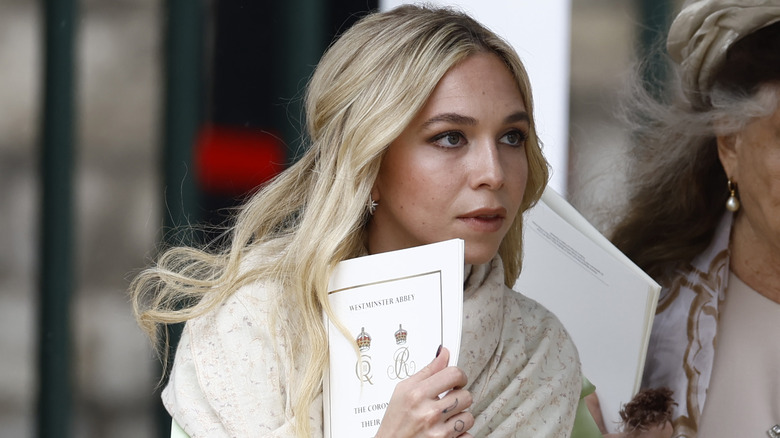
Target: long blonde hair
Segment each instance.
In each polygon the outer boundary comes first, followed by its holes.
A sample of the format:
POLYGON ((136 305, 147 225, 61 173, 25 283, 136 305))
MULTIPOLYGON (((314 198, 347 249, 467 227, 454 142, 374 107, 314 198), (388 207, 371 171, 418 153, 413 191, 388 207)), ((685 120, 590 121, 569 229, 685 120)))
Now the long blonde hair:
MULTIPOLYGON (((309 436, 308 408, 321 389, 321 378, 329 356, 322 316, 323 311, 332 317, 327 298, 327 283, 336 263, 365 253, 366 205, 385 150, 420 110, 443 75, 455 65, 476 52, 494 53, 503 61, 516 80, 531 118, 526 150, 530 172, 520 211, 525 211, 539 199, 548 179, 548 166, 536 137, 531 90, 525 69, 515 51, 507 43, 467 15, 448 9, 406 5, 387 12, 368 15, 343 34, 324 54, 308 86, 305 103, 309 148, 300 160, 251 197, 237 215, 232 231, 230 247, 217 254, 185 247, 168 249, 155 266, 140 273, 131 286, 134 309, 139 324, 157 345, 160 325, 187 321, 214 309, 244 284, 260 281, 281 290, 273 310, 282 338, 279 343, 289 348, 290 391, 297 436, 309 436)), ((504 262, 506 283, 511 286, 519 274, 522 258, 522 213, 518 215, 498 250, 504 262)))

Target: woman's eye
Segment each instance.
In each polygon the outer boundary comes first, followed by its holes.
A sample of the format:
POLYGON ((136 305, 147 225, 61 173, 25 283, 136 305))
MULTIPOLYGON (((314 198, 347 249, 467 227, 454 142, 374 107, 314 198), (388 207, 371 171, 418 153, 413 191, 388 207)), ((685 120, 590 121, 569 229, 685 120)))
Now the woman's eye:
POLYGON ((466 143, 462 134, 457 132, 447 132, 433 138, 433 143, 438 146, 446 148, 451 148, 460 146, 466 143))
POLYGON ((524 132, 520 131, 511 131, 503 136, 499 141, 502 143, 507 144, 513 146, 523 146, 528 136, 524 132))

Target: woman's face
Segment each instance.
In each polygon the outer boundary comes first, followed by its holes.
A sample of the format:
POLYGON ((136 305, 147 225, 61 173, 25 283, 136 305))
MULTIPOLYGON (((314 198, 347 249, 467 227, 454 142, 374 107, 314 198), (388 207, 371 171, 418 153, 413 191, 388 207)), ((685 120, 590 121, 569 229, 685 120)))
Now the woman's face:
POLYGON ((737 215, 733 238, 744 239, 749 242, 748 246, 754 249, 756 254, 773 256, 775 260, 780 259, 780 107, 771 115, 754 121, 748 125, 739 133, 727 140, 719 138, 719 152, 721 160, 727 173, 738 186, 741 208, 737 215))
POLYGON ((372 253, 401 249, 456 238, 465 239, 465 263, 482 264, 494 257, 502 240, 516 217, 525 191, 528 169, 525 147, 525 141, 529 128, 529 117, 516 82, 503 62, 494 54, 480 53, 469 57, 445 74, 422 109, 386 151, 371 196, 379 203, 368 228, 368 249, 372 253))

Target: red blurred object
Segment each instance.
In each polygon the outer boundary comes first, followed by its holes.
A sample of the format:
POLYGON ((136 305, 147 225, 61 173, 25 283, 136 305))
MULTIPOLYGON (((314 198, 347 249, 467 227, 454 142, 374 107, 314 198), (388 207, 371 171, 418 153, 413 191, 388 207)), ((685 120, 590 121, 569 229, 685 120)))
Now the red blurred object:
POLYGON ((285 147, 279 138, 265 131, 208 125, 201 130, 196 147, 194 156, 197 178, 201 189, 210 193, 234 196, 246 194, 276 175, 284 169, 285 155, 285 147))

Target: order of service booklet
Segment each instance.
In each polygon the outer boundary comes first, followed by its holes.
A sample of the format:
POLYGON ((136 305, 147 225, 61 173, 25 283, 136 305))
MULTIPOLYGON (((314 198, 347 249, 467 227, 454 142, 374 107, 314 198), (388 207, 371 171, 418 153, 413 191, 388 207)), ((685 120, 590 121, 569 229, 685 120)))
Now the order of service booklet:
POLYGON ((461 333, 463 300, 464 242, 460 238, 443 242, 346 260, 338 264, 329 281, 329 301, 335 315, 351 335, 347 338, 332 321, 325 317, 329 344, 329 365, 324 375, 323 388, 324 437, 368 438, 375 436, 396 384, 420 370, 432 361, 440 344, 450 351, 449 365, 457 364, 461 333))
POLYGON ((572 206, 549 187, 537 205, 526 213, 524 220, 524 247, 523 268, 514 289, 544 305, 561 320, 578 348, 584 374, 596 387, 606 427, 614 433, 620 422, 619 411, 637 392, 640 385, 651 327, 661 287, 621 252, 572 206))

